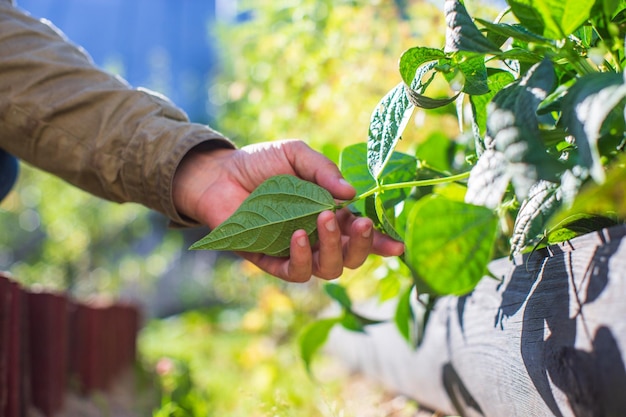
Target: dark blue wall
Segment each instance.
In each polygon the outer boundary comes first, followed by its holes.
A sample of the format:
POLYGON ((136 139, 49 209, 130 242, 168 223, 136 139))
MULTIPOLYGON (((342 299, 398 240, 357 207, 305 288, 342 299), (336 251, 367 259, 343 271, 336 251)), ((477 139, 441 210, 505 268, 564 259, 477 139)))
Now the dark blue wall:
POLYGON ((98 65, 121 75, 135 87, 144 86, 166 95, 187 112, 192 120, 200 122, 209 122, 212 113, 208 100, 207 87, 217 69, 217 46, 209 31, 215 19, 215 0, 17 0, 17 5, 37 17, 49 19, 66 34, 71 41, 84 47, 98 65))

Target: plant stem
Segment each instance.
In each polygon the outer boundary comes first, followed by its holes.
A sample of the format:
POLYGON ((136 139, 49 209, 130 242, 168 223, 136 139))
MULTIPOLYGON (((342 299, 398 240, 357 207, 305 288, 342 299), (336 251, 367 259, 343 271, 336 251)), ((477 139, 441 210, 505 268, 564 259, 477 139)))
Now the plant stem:
POLYGON ((363 199, 378 192, 382 192, 395 189, 429 186, 454 182, 466 179, 469 177, 470 173, 469 171, 446 177, 429 179, 387 184, 380 184, 348 201, 342 203, 339 207, 345 207, 352 203, 363 199))
POLYGON ((575 49, 574 43, 569 39, 565 37, 564 43, 560 49, 565 52, 563 55, 569 62, 574 68, 579 75, 584 75, 592 73, 597 71, 587 62, 586 58, 581 56, 575 49))

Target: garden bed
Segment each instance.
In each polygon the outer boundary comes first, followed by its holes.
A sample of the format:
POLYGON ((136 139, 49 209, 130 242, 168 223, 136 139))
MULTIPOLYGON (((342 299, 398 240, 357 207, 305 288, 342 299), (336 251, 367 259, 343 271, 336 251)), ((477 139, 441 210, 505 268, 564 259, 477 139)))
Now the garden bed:
POLYGON ((340 357, 353 368, 418 401, 421 405, 450 414, 469 416, 539 416, 626 415, 626 371, 624 366, 626 343, 626 302, 626 245, 622 243, 626 234, 626 226, 618 226, 592 233, 509 260, 500 259, 490 263, 489 270, 493 277, 485 277, 471 294, 461 297, 445 297, 438 301, 428 324, 423 343, 418 349, 412 349, 391 323, 368 327, 365 334, 350 332, 342 328, 333 329, 327 346, 330 352, 340 357))

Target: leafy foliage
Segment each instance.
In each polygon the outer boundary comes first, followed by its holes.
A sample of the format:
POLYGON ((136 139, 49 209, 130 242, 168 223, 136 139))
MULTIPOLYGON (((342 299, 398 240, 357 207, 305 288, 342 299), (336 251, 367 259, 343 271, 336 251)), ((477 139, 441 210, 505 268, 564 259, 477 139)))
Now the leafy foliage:
MULTIPOLYGON (((361 194, 349 205, 372 219, 382 231, 405 240, 407 251, 401 260, 408 266, 419 295, 428 297, 427 307, 440 295, 469 293, 485 274, 487 265, 493 257, 530 250, 540 242, 564 239, 625 220, 622 209, 623 194, 618 185, 623 178, 624 104, 626 97, 623 44, 626 15, 625 2, 581 0, 573 1, 508 1, 509 8, 494 21, 472 18, 461 0, 445 0, 446 34, 444 49, 418 46, 407 49, 399 63, 400 81, 375 105, 370 122, 366 157, 368 173, 364 172, 362 148, 346 147, 340 165, 347 178, 354 181, 361 194), (411 154, 395 154, 412 113, 423 110, 435 111, 446 107, 455 101, 460 127, 470 126, 472 141, 463 136, 449 139, 454 145, 442 171, 418 155, 435 154, 426 149, 428 141, 416 144, 414 161, 403 166, 403 175, 391 178, 386 168, 394 161, 410 159, 411 154), (437 87, 443 83, 449 86, 443 96, 437 87), (404 192, 389 198, 387 194, 400 188, 404 192), (600 189, 599 202, 589 197, 600 189), (466 107, 470 117, 465 121, 466 107)), ((410 326, 399 325, 402 334, 406 336, 410 326)), ((406 312, 406 302, 398 305, 406 312)), ((404 313, 404 320, 415 320, 404 313)))

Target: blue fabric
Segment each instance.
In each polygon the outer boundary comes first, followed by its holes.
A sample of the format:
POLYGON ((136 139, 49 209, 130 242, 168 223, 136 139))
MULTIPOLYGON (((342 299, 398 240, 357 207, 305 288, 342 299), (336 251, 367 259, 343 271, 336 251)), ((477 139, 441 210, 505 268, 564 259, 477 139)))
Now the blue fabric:
POLYGON ((0 201, 2 201, 10 191, 14 185, 18 177, 19 167, 18 161, 15 157, 0 149, 0 201))

